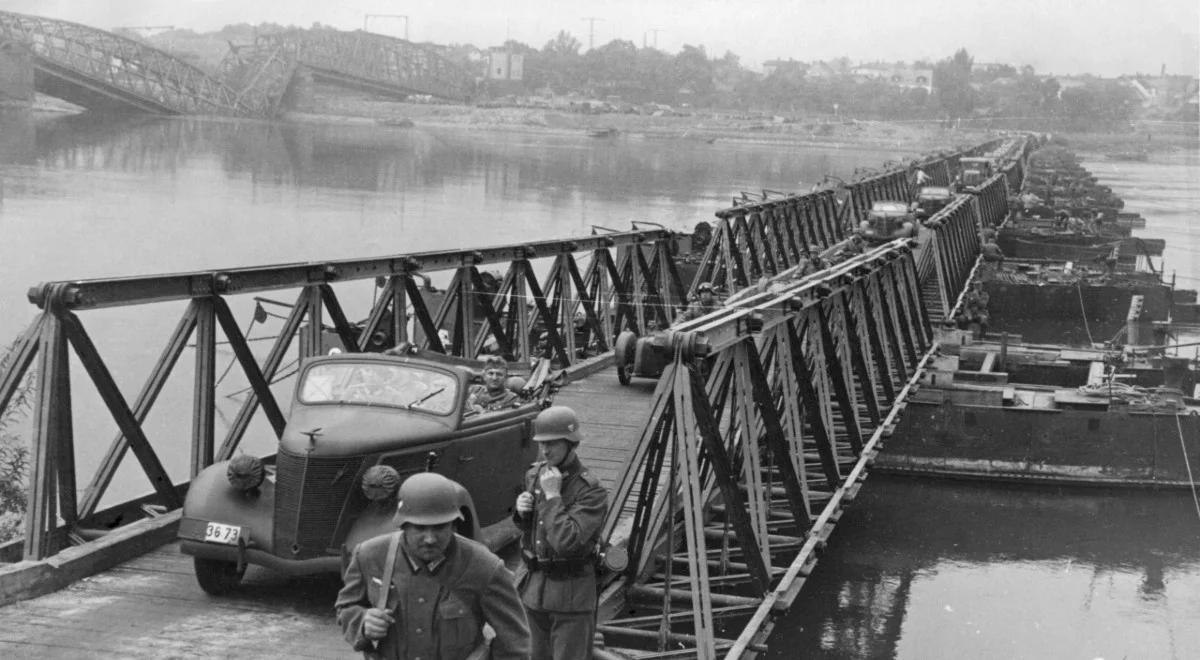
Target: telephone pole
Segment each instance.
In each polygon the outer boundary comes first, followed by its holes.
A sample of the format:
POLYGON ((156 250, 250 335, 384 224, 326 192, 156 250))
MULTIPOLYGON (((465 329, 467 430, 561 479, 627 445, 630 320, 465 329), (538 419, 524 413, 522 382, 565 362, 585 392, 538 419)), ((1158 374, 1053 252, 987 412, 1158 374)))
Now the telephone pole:
POLYGON ((598 17, 585 17, 581 19, 589 22, 589 50, 592 50, 594 47, 594 28, 595 22, 603 20, 602 18, 598 17))

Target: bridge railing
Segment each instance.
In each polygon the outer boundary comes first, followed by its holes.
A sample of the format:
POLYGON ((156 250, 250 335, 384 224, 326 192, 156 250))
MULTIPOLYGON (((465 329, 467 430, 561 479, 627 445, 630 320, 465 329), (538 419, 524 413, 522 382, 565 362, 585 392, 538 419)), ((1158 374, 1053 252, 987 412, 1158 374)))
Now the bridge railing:
POLYGON ((738 205, 715 212, 717 219, 710 240, 700 261, 689 292, 692 296, 700 282, 709 282, 729 293, 734 293, 764 277, 772 277, 811 257, 812 246, 823 251, 847 237, 844 228, 839 224, 835 192, 829 189, 817 192, 738 205))
POLYGON ((191 473, 235 453, 259 408, 278 439, 286 419, 270 385, 281 376, 294 340, 299 337, 298 359, 320 353, 333 341, 351 351, 378 350, 406 340, 434 350, 472 358, 486 346, 512 361, 545 356, 564 368, 585 356, 606 351, 621 330, 643 332, 650 324, 669 325, 684 293, 670 251, 671 234, 661 229, 490 248, 153 276, 45 283, 31 290, 28 297, 43 310, 17 341, 7 370, 0 374, 0 408, 5 410, 36 358, 37 364, 28 502, 23 549, 25 559, 41 559, 78 540, 78 532, 89 527, 125 453, 132 451, 155 494, 154 501, 172 510, 181 504, 178 490, 157 453, 168 446, 143 425, 190 342, 194 342, 194 372, 192 380, 191 473), (84 324, 86 311, 186 300, 186 308, 136 398, 119 388, 109 366, 123 356, 103 356, 84 324), (73 351, 119 431, 80 497, 76 487, 76 438, 68 346, 73 351), (241 294, 299 290, 265 358, 259 361, 248 342, 246 319, 236 317, 231 299, 241 294), (222 443, 216 445, 216 405, 218 326, 250 388, 222 443), (364 322, 350 323, 336 288, 359 280, 381 284, 364 322), (507 265, 498 285, 488 286, 481 267, 507 265), (450 279, 444 291, 430 293, 430 275, 450 279), (536 275, 534 261, 551 263, 546 277, 536 275))
MULTIPOLYGON (((921 300, 910 246, 898 241, 716 312, 671 332, 675 357, 658 382, 640 440, 615 491, 603 534, 611 539, 626 506, 634 510, 628 541, 628 595, 646 615, 609 620, 601 628, 611 644, 681 650, 706 659, 735 647, 735 641, 717 636, 716 619, 753 613, 786 570, 779 563, 785 551, 809 568, 836 520, 827 505, 851 497, 862 471, 852 469, 871 445, 874 435, 932 338, 921 318, 921 300)), ((788 583, 791 601, 802 579, 788 583)))
POLYGON ((201 70, 165 52, 136 41, 83 25, 60 20, 0 11, 0 38, 24 45, 38 58, 37 66, 56 68, 58 73, 80 79, 86 85, 89 79, 120 90, 129 101, 137 100, 149 111, 185 114, 221 114, 248 115, 253 113, 238 101, 234 92, 220 81, 201 70))
POLYGON ((912 199, 912 184, 909 169, 896 169, 891 171, 869 176, 847 185, 849 195, 847 203, 843 210, 844 223, 856 228, 859 223, 867 219, 869 210, 874 202, 888 200, 909 203, 912 199))
POLYGON ((953 302, 966 285, 981 246, 980 232, 983 228, 999 226, 1007 216, 1007 178, 997 173, 969 194, 962 194, 924 223, 927 230, 915 264, 931 324, 944 321, 953 307, 953 302))

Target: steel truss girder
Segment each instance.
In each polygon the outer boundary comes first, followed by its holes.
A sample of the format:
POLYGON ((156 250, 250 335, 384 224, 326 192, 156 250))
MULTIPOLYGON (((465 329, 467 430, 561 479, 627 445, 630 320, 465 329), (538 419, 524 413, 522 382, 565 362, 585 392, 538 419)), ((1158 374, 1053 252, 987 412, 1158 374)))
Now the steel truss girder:
POLYGON ((35 66, 54 76, 69 76, 74 84, 81 84, 101 94, 144 111, 172 114, 217 114, 250 115, 250 109, 240 103, 232 89, 203 71, 165 52, 134 40, 76 23, 9 12, 0 11, 0 39, 22 44, 36 56, 35 66))
POLYGON ((859 459, 864 436, 881 422, 878 412, 860 420, 856 409, 875 398, 860 391, 872 385, 871 363, 889 382, 896 379, 895 366, 905 378, 919 358, 912 350, 925 344, 910 248, 904 241, 897 241, 786 286, 782 291, 750 297, 690 330, 670 331, 676 356, 656 387, 646 428, 618 483, 603 533, 606 537, 615 531, 620 513, 628 504, 634 511, 629 539, 630 567, 627 577, 647 593, 661 593, 664 610, 659 641, 683 639, 670 628, 672 603, 680 601, 690 604, 697 657, 710 657, 723 642, 712 635, 712 603, 737 597, 719 592, 710 568, 720 572, 725 560, 712 564, 710 553, 736 553, 746 580, 761 594, 775 573, 772 548, 800 542, 811 527, 813 493, 831 493, 843 486, 842 464, 859 459), (719 492, 730 546, 710 550, 700 529, 709 509, 719 492), (674 577, 672 560, 664 563, 662 579, 651 574, 660 547, 670 558, 677 543, 685 553, 689 574, 674 577), (766 525, 784 512, 798 538, 783 536, 766 525), (810 448, 817 454, 823 478, 812 480, 806 472, 804 457, 810 448), (856 357, 849 335, 866 338, 870 358, 856 357), (709 361, 707 384, 701 386, 695 362, 701 359, 709 361), (869 312, 883 308, 889 319, 883 324, 869 312), (894 365, 887 364, 885 342, 892 346, 894 365), (674 598, 671 591, 685 585, 685 592, 674 598))
POLYGON ((141 427, 191 339, 196 348, 192 398, 191 474, 234 454, 259 407, 278 437, 286 420, 271 388, 297 335, 311 355, 322 349, 325 332, 333 332, 349 350, 363 350, 376 330, 391 330, 398 341, 408 341, 408 305, 429 349, 475 355, 489 332, 498 338, 512 360, 530 358, 529 331, 540 324, 550 334, 549 350, 563 367, 577 359, 573 322, 578 314, 583 320, 582 342, 600 352, 612 345, 615 333, 635 326, 637 317, 667 323, 683 289, 671 259, 667 232, 655 230, 471 251, 438 252, 376 259, 44 284, 32 289, 29 297, 44 310, 18 340, 0 379, 0 401, 8 406, 32 365, 40 355, 26 543, 26 557, 40 559, 58 551, 66 532, 91 518, 127 452, 132 449, 161 502, 171 509, 180 506, 179 497, 141 427), (132 405, 117 386, 96 346, 91 341, 76 311, 182 299, 190 301, 132 405), (72 346, 120 430, 77 502, 67 346, 72 346), (299 293, 261 365, 226 300, 228 294, 299 289, 299 293), (220 445, 215 447, 216 349, 219 333, 228 343, 251 389, 220 445), (364 328, 355 333, 330 282, 366 279, 385 274, 383 292, 370 311, 364 328), (421 268, 452 266, 456 277, 440 307, 434 308, 417 282, 421 268), (509 271, 499 293, 486 292, 477 265, 508 261, 509 271), (440 322, 454 322, 459 330, 452 346, 441 346, 437 332, 440 322), (549 274, 539 279, 530 260, 540 255, 554 258, 549 274), (628 250, 624 274, 612 254, 622 245, 628 250), (483 309, 484 323, 477 331, 472 321, 475 303, 483 309), (591 259, 584 275, 575 257, 578 252, 591 259), (573 331, 557 331, 567 321, 573 331))
POLYGON ((845 238, 845 231, 838 221, 837 205, 833 191, 823 191, 740 205, 718 211, 711 239, 702 258, 688 296, 694 296, 698 283, 707 281, 732 293, 762 278, 776 275, 808 258, 814 245, 821 251, 845 238))

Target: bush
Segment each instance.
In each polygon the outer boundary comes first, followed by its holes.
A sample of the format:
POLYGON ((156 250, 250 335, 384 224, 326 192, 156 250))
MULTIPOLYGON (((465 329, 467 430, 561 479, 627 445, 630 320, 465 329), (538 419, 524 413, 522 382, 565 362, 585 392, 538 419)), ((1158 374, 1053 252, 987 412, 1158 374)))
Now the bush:
MULTIPOLYGON (((29 469, 29 448, 26 441, 18 435, 17 429, 26 418, 31 407, 32 397, 32 374, 28 372, 8 405, 0 414, 0 542, 6 542, 20 535, 27 506, 26 481, 29 469)), ((12 359, 13 346, 9 345, 0 356, 0 374, 5 371, 12 359)))

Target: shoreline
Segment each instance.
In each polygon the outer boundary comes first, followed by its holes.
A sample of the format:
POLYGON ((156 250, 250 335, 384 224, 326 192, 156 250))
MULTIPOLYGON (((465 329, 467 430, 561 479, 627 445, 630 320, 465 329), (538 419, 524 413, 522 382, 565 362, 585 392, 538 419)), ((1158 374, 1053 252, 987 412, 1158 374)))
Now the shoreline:
POLYGON ((366 103, 358 102, 349 107, 318 108, 311 111, 288 111, 280 119, 289 123, 320 125, 375 126, 386 128, 424 128, 570 136, 589 135, 594 131, 609 132, 602 136, 593 136, 598 143, 608 139, 626 137, 651 140, 678 140, 712 144, 719 142, 859 149, 901 149, 914 152, 944 151, 985 139, 999 132, 948 129, 911 124, 845 119, 835 122, 826 117, 808 120, 770 121, 738 118, 711 111, 679 116, 653 116, 630 114, 587 114, 536 108, 481 108, 469 106, 430 105, 394 102, 366 103))
MULTIPOLYGON (((459 104, 416 103, 355 96, 320 96, 310 109, 283 112, 275 121, 289 124, 374 127, 395 130, 424 128, 570 136, 587 135, 594 131, 610 131, 611 135, 595 138, 597 142, 616 137, 693 141, 703 143, 725 142, 844 149, 901 149, 917 153, 946 152, 1018 130, 943 127, 938 120, 889 121, 817 116, 798 119, 752 115, 713 110, 691 110, 686 114, 655 115, 573 112, 565 109, 514 107, 482 107, 459 104)), ((1128 132, 1059 131, 1051 133, 1072 149, 1091 152, 1140 151, 1149 154, 1200 150, 1200 124, 1160 123, 1134 120, 1128 132)), ((33 112, 53 116, 77 114, 83 109, 39 93, 29 109, 33 112)))

